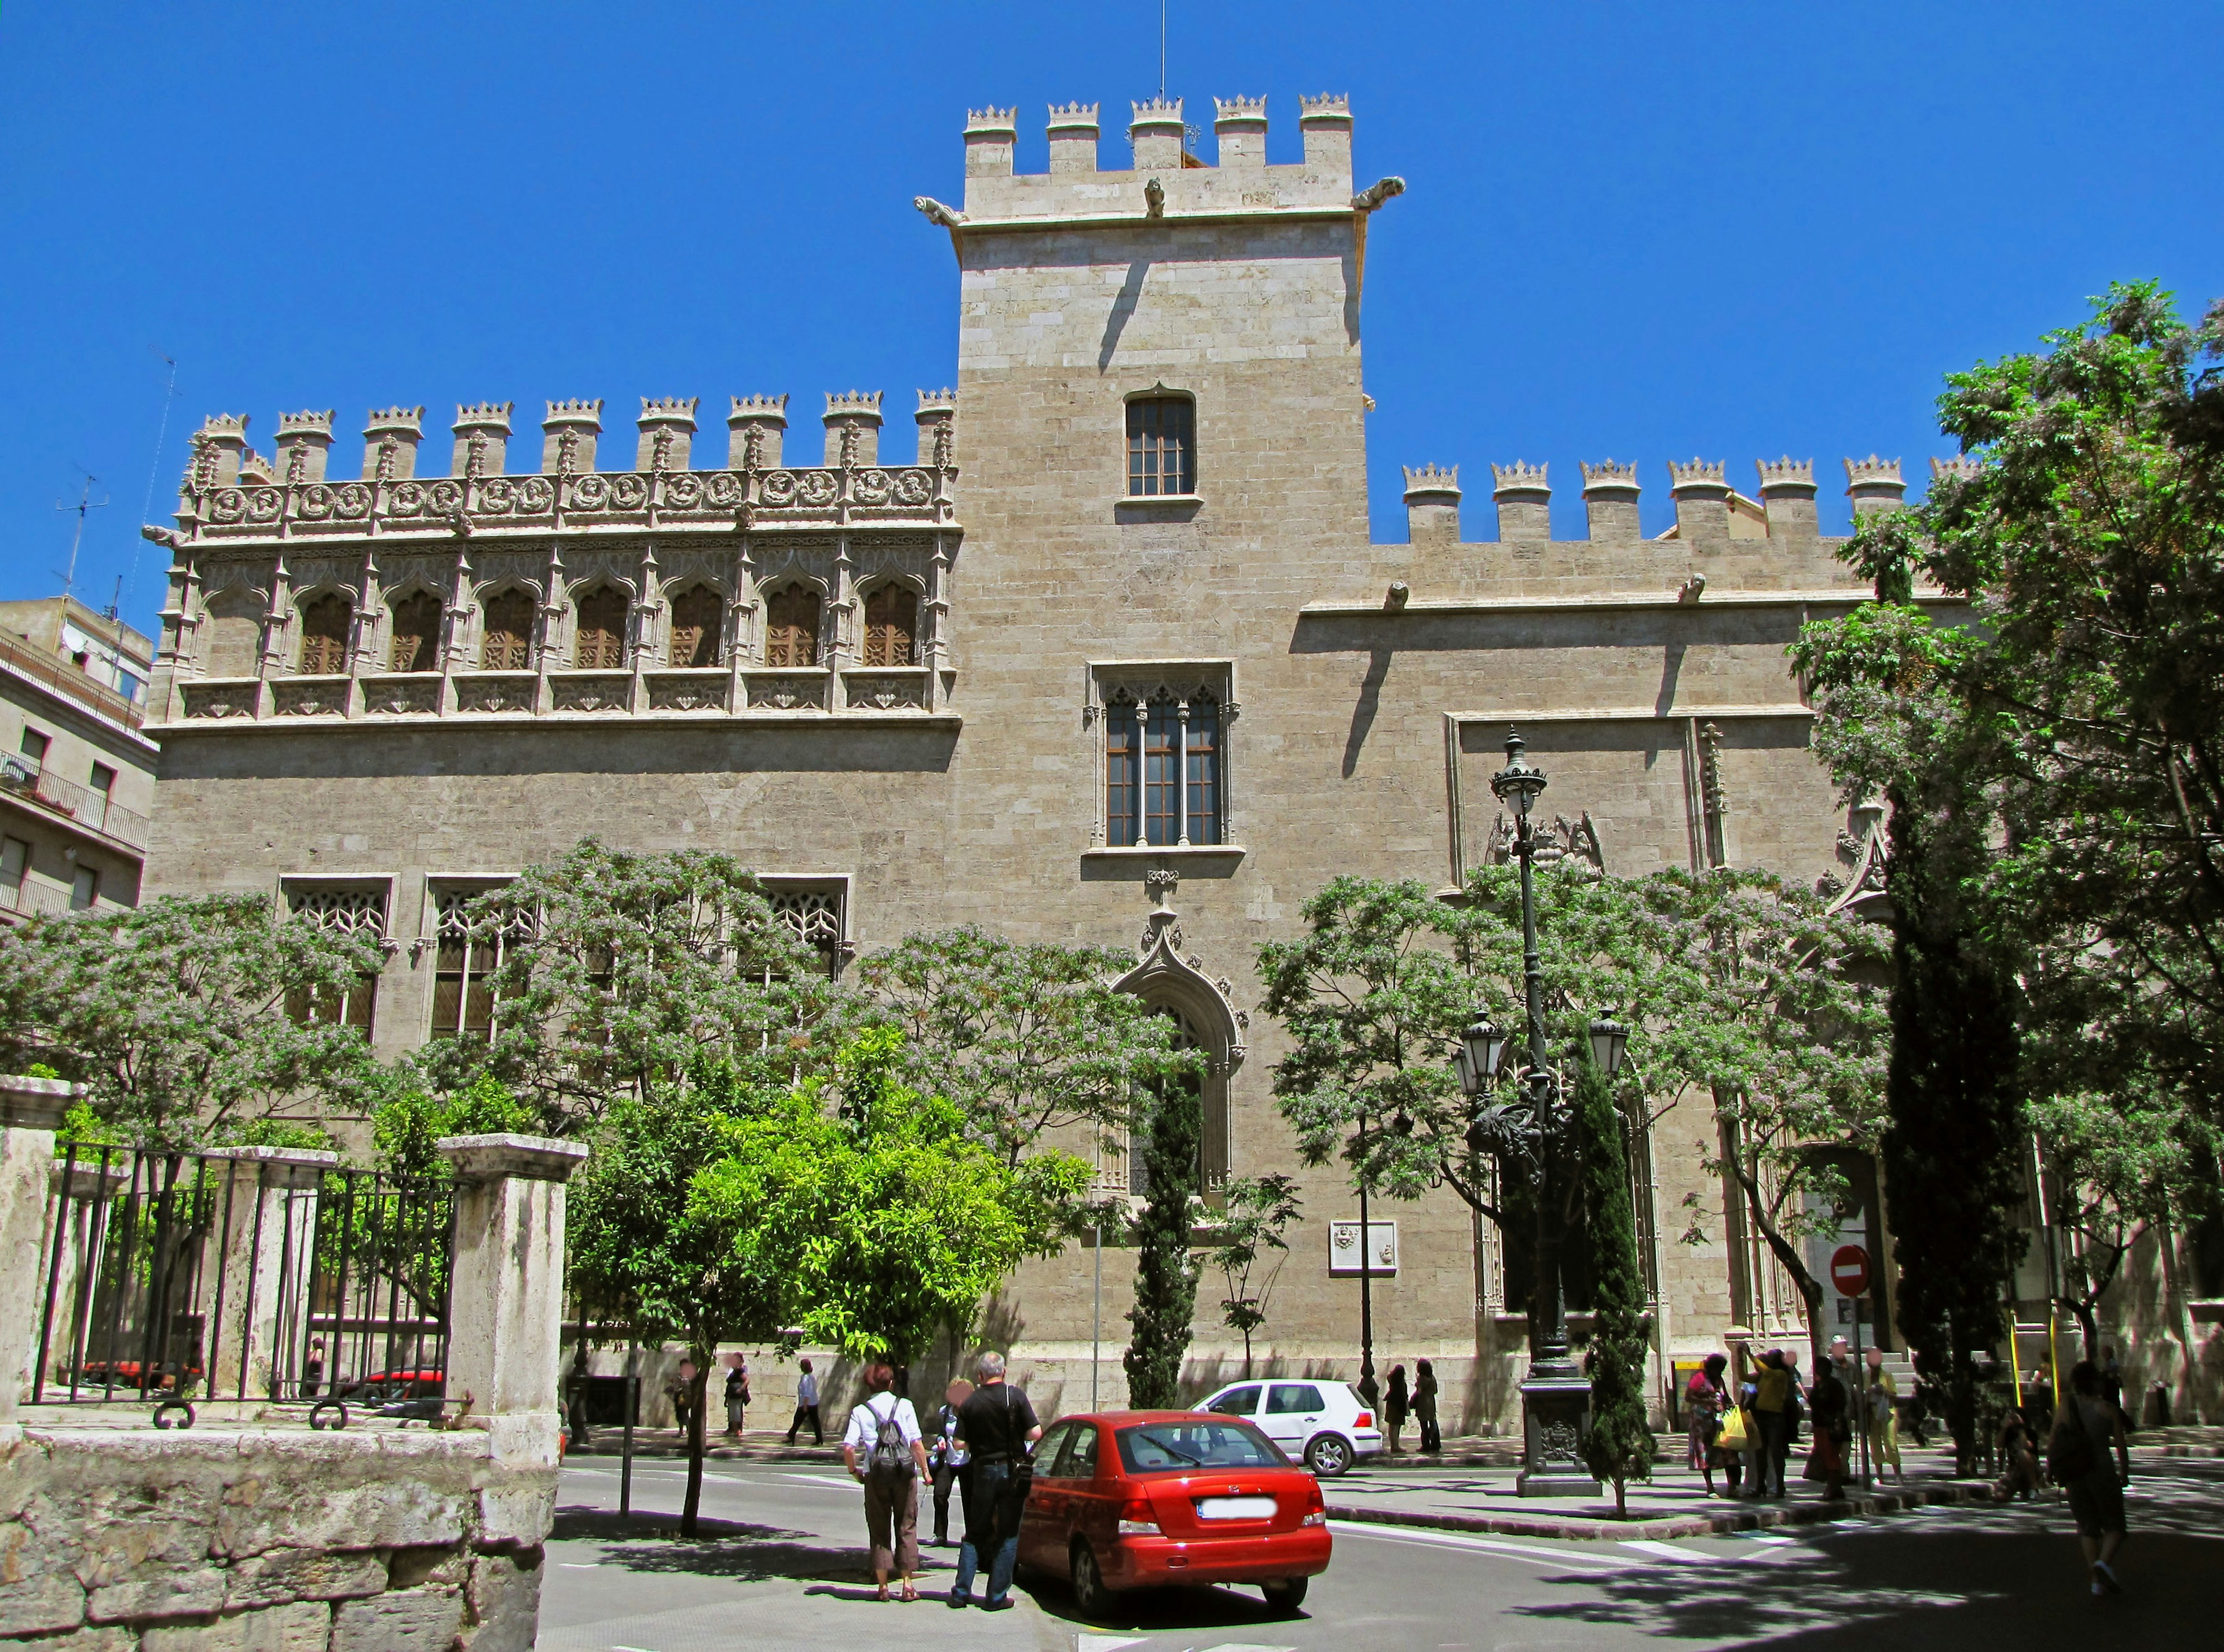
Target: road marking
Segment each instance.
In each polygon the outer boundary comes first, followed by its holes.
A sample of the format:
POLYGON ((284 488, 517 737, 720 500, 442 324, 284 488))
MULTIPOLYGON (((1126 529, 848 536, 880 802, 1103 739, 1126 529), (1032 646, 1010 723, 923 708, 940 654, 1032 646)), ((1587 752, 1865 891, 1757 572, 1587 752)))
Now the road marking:
POLYGON ((1855 1518, 1848 1518, 1830 1522, 1831 1525, 1837 1528, 1867 1528, 1874 1523, 1869 1521, 1855 1518))
POLYGON ((1717 1557, 1677 1548, 1665 1542, 1646 1540, 1627 1540, 1621 1542, 1620 1547, 1648 1554, 1685 1563, 1712 1563, 1717 1557))
POLYGON ((1783 1536, 1752 1532, 1737 1534, 1745 1540, 1761 1544, 1773 1546, 1796 1546, 1796 1540, 1783 1536))
POLYGON ((1560 1551, 1469 1535, 1412 1528, 1387 1529, 1378 1524, 1331 1521, 1329 1528, 1338 1535, 1388 1542, 1459 1548, 1596 1571, 1624 1570, 1623 1562, 1580 1551, 1560 1551))
POLYGON ((600 1563, 575 1563, 565 1562, 559 1565, 564 1569, 599 1569, 600 1563))
POLYGON ((614 1644, 610 1649, 610 1652, 651 1652, 651 1649, 636 1648, 614 1644))
POLYGON ((1229 1643, 1206 1649, 1204 1652, 1298 1652, 1297 1648, 1284 1646, 1271 1647, 1250 1643, 1229 1643))
POLYGON ((1120 1652, 1120 1649, 1146 1644, 1142 1637, 1109 1636, 1083 1633, 1076 1636, 1076 1652, 1120 1652))
POLYGON ((852 1479, 812 1474, 790 1472, 782 1474, 783 1479, 823 1486, 831 1486, 846 1491, 855 1490, 856 1483, 852 1479))

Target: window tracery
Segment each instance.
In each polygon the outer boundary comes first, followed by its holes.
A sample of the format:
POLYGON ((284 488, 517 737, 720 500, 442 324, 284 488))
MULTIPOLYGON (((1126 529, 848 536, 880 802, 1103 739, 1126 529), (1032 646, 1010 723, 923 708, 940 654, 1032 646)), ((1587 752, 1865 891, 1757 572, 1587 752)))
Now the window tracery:
POLYGON ((420 591, 390 606, 392 632, 389 653, 389 670, 395 672, 430 672, 439 669, 437 655, 441 612, 441 602, 430 593, 420 591))
POLYGON ((580 670, 612 670, 625 668, 629 604, 625 592, 616 586, 603 584, 581 596, 575 603, 576 631, 574 665, 580 670))
POLYGON ((889 582, 871 591, 866 598, 863 664, 868 666, 908 666, 916 663, 918 604, 916 594, 901 583, 889 582))
POLYGON ((519 671, 531 669, 534 602, 530 592, 515 588, 489 599, 483 605, 484 632, 481 654, 481 669, 490 671, 519 671))
POLYGON ((717 592, 698 583, 672 601, 669 662, 673 668, 712 668, 721 663, 721 603, 717 592))
POLYGON ((344 596, 332 592, 313 600, 301 609, 300 674, 313 676, 341 674, 346 671, 348 640, 353 616, 352 605, 344 596))
POLYGON ((772 668, 815 667, 819 665, 820 598, 817 591, 797 582, 774 594, 767 603, 766 664, 772 668))

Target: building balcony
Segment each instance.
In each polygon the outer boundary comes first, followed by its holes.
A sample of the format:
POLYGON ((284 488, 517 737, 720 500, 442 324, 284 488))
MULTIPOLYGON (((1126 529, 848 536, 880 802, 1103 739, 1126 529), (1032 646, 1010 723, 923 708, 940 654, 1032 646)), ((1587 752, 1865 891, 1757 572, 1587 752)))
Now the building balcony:
POLYGON ((0 798, 32 810, 35 816, 47 817, 100 836, 139 854, 145 850, 148 838, 148 818, 115 802, 103 792, 67 779, 22 757, 0 758, 0 798))

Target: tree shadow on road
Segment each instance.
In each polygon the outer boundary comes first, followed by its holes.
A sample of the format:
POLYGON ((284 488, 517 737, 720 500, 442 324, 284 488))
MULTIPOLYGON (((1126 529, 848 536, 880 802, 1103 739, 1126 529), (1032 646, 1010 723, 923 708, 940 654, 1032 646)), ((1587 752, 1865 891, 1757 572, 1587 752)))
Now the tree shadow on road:
POLYGON ((744 1581, 782 1579, 850 1584, 869 1573, 861 1547, 829 1545, 814 1533, 705 1517, 698 1521, 698 1535, 692 1539, 679 1536, 676 1519, 669 1516, 639 1516, 629 1520, 608 1510, 568 1506, 558 1510, 551 1539, 596 1544, 600 1564, 640 1573, 681 1573, 744 1581))
POLYGON ((1016 1586, 1028 1594, 1047 1617, 1088 1630, 1101 1627, 1139 1633, 1233 1628, 1261 1628, 1302 1620, 1308 1615, 1269 1609, 1257 1594, 1229 1585, 1141 1590, 1119 1596, 1115 1613, 1102 1624, 1084 1616, 1066 1582, 1034 1575, 1019 1579, 1016 1586))

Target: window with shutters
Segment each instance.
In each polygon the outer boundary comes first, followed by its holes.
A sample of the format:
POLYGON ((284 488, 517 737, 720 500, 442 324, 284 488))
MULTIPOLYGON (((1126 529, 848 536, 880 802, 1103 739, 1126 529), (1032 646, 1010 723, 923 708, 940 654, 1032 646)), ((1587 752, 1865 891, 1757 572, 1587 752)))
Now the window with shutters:
POLYGON ((495 980, 509 946, 533 934, 531 919, 515 914, 506 921, 470 910, 472 902, 488 891, 488 885, 435 889, 436 948, 432 1037, 485 1038, 495 1026, 496 999, 495 980))
POLYGON ((420 592, 390 606, 392 632, 388 668, 394 672, 429 672, 438 670, 438 647, 442 605, 439 598, 428 592, 420 592))
POLYGON ((1111 848, 1219 847, 1226 842, 1225 744, 1229 677, 1227 665, 1199 663, 1169 678, 1166 667, 1105 665, 1093 668, 1102 724, 1103 841, 1111 848))
POLYGON ((1128 495, 1140 497, 1194 495, 1197 488, 1194 401, 1187 395, 1153 395, 1131 399, 1127 404, 1128 495))
POLYGON ((575 667, 583 670, 616 670, 626 666, 626 636, 629 604, 622 589, 605 583, 580 596, 576 602, 575 667))
POLYGON ((483 606, 484 631, 480 668, 490 671, 515 671, 530 669, 534 602, 530 591, 515 588, 490 598, 483 606))
POLYGON ((348 640, 353 615, 352 605, 344 596, 330 593, 314 599, 302 608, 300 673, 306 675, 336 675, 346 672, 348 640))
MULTIPOLYGON (((387 891, 385 886, 342 886, 319 882, 288 887, 285 893, 291 918, 334 936, 359 940, 382 941, 387 934, 387 891)), ((294 987, 286 995, 286 1014, 298 1025, 328 1024, 356 1027, 368 1039, 372 1034, 377 976, 365 973, 344 991, 327 985, 294 987)))
POLYGON ((868 666, 910 666, 916 663, 918 602, 916 595, 909 587, 892 583, 873 590, 866 596, 863 664, 868 666))
POLYGON ((719 665, 722 620, 720 594, 707 586, 696 584, 672 601, 670 665, 676 668, 706 668, 719 665))
POLYGON ((818 649, 820 600, 816 590, 796 583, 773 595, 767 603, 767 665, 775 668, 812 667, 819 665, 818 649))
POLYGON ((206 643, 203 658, 205 675, 214 678, 242 678, 258 674, 263 604, 256 594, 233 587, 212 596, 207 602, 206 643))

